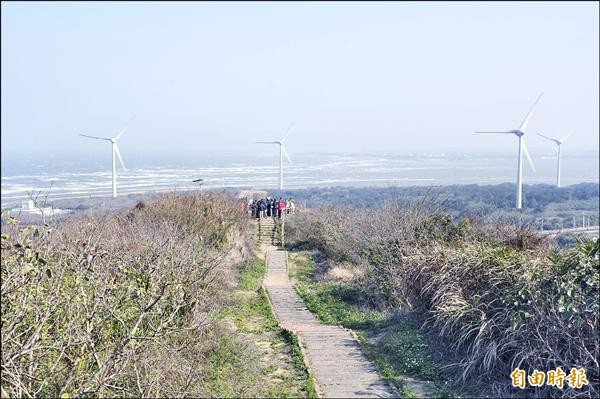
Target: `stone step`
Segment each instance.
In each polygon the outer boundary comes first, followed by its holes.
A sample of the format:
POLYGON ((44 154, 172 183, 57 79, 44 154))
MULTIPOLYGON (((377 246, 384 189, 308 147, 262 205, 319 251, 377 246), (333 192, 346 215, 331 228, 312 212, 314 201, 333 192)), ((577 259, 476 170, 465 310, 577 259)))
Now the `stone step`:
POLYGON ((380 390, 357 390, 353 391, 341 390, 330 391, 329 393, 330 397, 335 398, 383 398, 390 397, 387 391, 379 389, 380 390))
MULTIPOLYGON (((364 370, 368 372, 377 372, 375 367, 364 363, 361 359, 351 360, 345 359, 345 366, 348 370, 352 370, 357 369, 364 370)), ((326 367, 330 368, 339 365, 339 361, 336 359, 329 359, 325 360, 319 359, 312 359, 311 357, 310 364, 314 369, 318 369, 321 367, 326 367)), ((339 371, 336 371, 337 374, 339 371)))
POLYGON ((319 372, 321 376, 327 377, 336 376, 342 378, 343 376, 350 375, 358 371, 363 372, 366 377, 377 379, 377 371, 375 367, 364 362, 350 362, 346 363, 347 359, 338 359, 340 360, 344 360, 344 369, 337 368, 337 369, 331 368, 332 364, 328 363, 318 363, 311 360, 310 364, 315 371, 319 372))

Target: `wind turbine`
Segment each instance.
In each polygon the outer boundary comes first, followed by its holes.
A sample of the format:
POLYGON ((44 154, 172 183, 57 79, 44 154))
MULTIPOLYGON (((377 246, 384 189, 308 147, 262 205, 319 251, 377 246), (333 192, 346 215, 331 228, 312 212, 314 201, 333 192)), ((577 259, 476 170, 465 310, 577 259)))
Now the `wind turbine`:
POLYGON ((557 162, 557 175, 556 186, 560 188, 560 173, 561 167, 560 169, 561 163, 561 146, 563 143, 570 135, 567 136, 561 139, 552 138, 539 133, 538 134, 538 135, 548 140, 552 141, 556 143, 558 147, 557 162))
POLYGON ((110 141, 112 146, 112 197, 115 198, 117 197, 116 182, 116 161, 115 156, 118 158, 124 170, 126 169, 118 148, 117 142, 127 129, 127 126, 119 132, 117 136, 113 138, 109 138, 99 137, 82 134, 79 136, 95 139, 110 141))
POLYGON ((516 207, 518 209, 522 209, 522 154, 524 152, 534 172, 536 171, 532 160, 529 154, 523 138, 526 129, 534 110, 543 94, 541 92, 540 94, 529 111, 518 129, 505 131, 479 131, 474 133, 483 134, 514 134, 519 138, 518 151, 517 180, 516 207))
POLYGON ((291 164, 292 162, 284 146, 285 141, 288 135, 288 133, 292 126, 294 122, 292 122, 288 128, 284 133, 284 136, 280 141, 258 142, 255 143, 262 144, 279 144, 279 150, 280 154, 279 159, 279 190, 283 190, 283 154, 291 164))

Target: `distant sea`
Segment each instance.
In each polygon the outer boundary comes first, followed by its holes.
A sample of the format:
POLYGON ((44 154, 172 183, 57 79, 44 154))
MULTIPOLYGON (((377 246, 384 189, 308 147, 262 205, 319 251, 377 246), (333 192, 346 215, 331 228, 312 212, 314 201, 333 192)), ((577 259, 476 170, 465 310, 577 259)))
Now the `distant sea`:
MULTIPOLYGON (((347 154, 293 154, 293 164, 284 163, 284 183, 286 188, 297 188, 341 186, 402 186, 468 184, 495 184, 516 181, 516 156, 479 154, 440 154, 375 155, 347 154)), ((206 189, 232 188, 274 189, 278 187, 278 153, 271 156, 240 157, 235 155, 171 157, 125 155, 127 170, 117 169, 117 187, 120 194, 147 192, 165 190, 187 190, 199 188, 192 180, 202 178, 206 189)), ((28 192, 49 192, 49 199, 108 196, 111 192, 111 161, 110 152, 104 156, 85 156, 71 157, 49 156, 32 158, 12 156, 2 158, 1 193, 2 206, 18 203, 29 197, 28 192)), ((563 157, 561 181, 563 185, 599 181, 599 161, 597 152, 563 157)), ((555 184, 556 158, 550 155, 533 157, 537 172, 532 171, 526 160, 524 166, 524 184, 548 183, 555 184)))

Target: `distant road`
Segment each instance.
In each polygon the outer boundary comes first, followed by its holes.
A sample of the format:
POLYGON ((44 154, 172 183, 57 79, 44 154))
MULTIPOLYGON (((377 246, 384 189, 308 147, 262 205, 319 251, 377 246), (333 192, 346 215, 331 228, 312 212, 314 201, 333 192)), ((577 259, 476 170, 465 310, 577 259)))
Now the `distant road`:
POLYGON ((568 233, 575 234, 585 234, 592 235, 597 237, 599 236, 600 226, 587 226, 589 227, 566 228, 567 229, 549 230, 539 231, 540 234, 545 235, 549 235, 570 234, 568 233))

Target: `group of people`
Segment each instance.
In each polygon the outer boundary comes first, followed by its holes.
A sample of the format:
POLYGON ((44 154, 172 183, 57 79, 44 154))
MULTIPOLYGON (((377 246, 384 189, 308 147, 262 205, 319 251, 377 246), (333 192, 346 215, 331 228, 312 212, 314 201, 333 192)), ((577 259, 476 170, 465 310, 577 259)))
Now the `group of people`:
POLYGON ((284 199, 280 197, 278 201, 274 198, 268 197, 257 200, 248 202, 248 208, 247 208, 249 215, 258 219, 262 218, 271 217, 275 218, 276 217, 281 218, 283 214, 293 214, 295 211, 295 203, 293 199, 294 198, 284 199))

